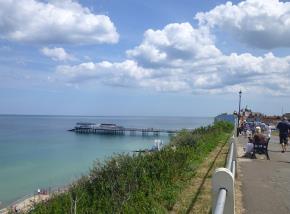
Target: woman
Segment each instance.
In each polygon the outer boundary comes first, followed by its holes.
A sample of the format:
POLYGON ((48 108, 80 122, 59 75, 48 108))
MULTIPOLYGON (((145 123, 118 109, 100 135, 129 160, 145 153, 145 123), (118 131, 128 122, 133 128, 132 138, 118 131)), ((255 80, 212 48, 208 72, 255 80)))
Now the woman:
POLYGON ((257 126, 255 130, 255 133, 253 138, 254 140, 254 144, 262 144, 266 143, 266 139, 264 135, 261 133, 261 127, 257 126))

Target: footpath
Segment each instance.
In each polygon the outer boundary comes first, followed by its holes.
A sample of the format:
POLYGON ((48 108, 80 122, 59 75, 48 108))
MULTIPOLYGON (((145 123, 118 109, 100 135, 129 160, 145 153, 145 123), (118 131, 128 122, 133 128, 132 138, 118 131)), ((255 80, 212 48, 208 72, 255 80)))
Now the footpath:
POLYGON ((257 154, 257 159, 251 159, 243 157, 244 153, 243 149, 247 142, 247 138, 241 135, 238 139, 237 148, 239 175, 238 179, 241 183, 242 201, 245 214, 290 214, 290 147, 289 145, 286 152, 281 154, 281 147, 279 143, 279 138, 276 136, 272 136, 268 148, 270 160, 266 159, 265 155, 261 155, 257 154))

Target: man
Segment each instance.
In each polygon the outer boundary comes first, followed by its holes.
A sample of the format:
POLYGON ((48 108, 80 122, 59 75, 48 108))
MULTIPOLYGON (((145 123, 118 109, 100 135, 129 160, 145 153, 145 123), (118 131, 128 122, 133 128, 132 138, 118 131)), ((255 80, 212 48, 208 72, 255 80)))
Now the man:
POLYGON ((283 154, 286 150, 286 148, 288 144, 288 138, 290 127, 290 126, 289 122, 288 122, 286 117, 283 117, 281 122, 278 123, 277 128, 279 131, 280 143, 282 148, 282 152, 283 154))

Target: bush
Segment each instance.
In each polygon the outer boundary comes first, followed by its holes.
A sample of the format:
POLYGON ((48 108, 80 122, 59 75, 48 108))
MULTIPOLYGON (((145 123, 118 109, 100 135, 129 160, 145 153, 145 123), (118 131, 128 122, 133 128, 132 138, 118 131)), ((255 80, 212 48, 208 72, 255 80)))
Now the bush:
POLYGON ((73 208, 73 201, 77 199, 77 213, 165 213, 173 207, 179 191, 186 182, 188 180, 194 176, 195 170, 209 152, 213 150, 219 142, 226 140, 233 128, 231 124, 223 122, 219 122, 211 126, 203 127, 190 131, 184 130, 177 134, 165 148, 158 152, 132 155, 124 154, 117 155, 102 163, 98 162, 95 163, 88 176, 82 178, 69 189, 68 192, 55 196, 46 203, 41 203, 35 206, 31 213, 70 213, 73 208))

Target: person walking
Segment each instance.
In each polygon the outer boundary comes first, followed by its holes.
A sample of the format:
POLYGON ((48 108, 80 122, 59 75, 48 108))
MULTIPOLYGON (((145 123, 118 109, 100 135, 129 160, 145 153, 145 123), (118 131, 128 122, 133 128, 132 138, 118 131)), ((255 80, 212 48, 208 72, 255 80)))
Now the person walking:
POLYGON ((282 148, 282 152, 283 154, 286 150, 288 143, 288 138, 290 127, 289 121, 288 123, 286 116, 281 119, 283 120, 278 123, 277 128, 279 130, 279 134, 280 142, 282 148))
POLYGON ((266 134, 266 136, 269 140, 271 137, 272 131, 270 125, 268 124, 266 124, 266 132, 265 130, 266 134))

